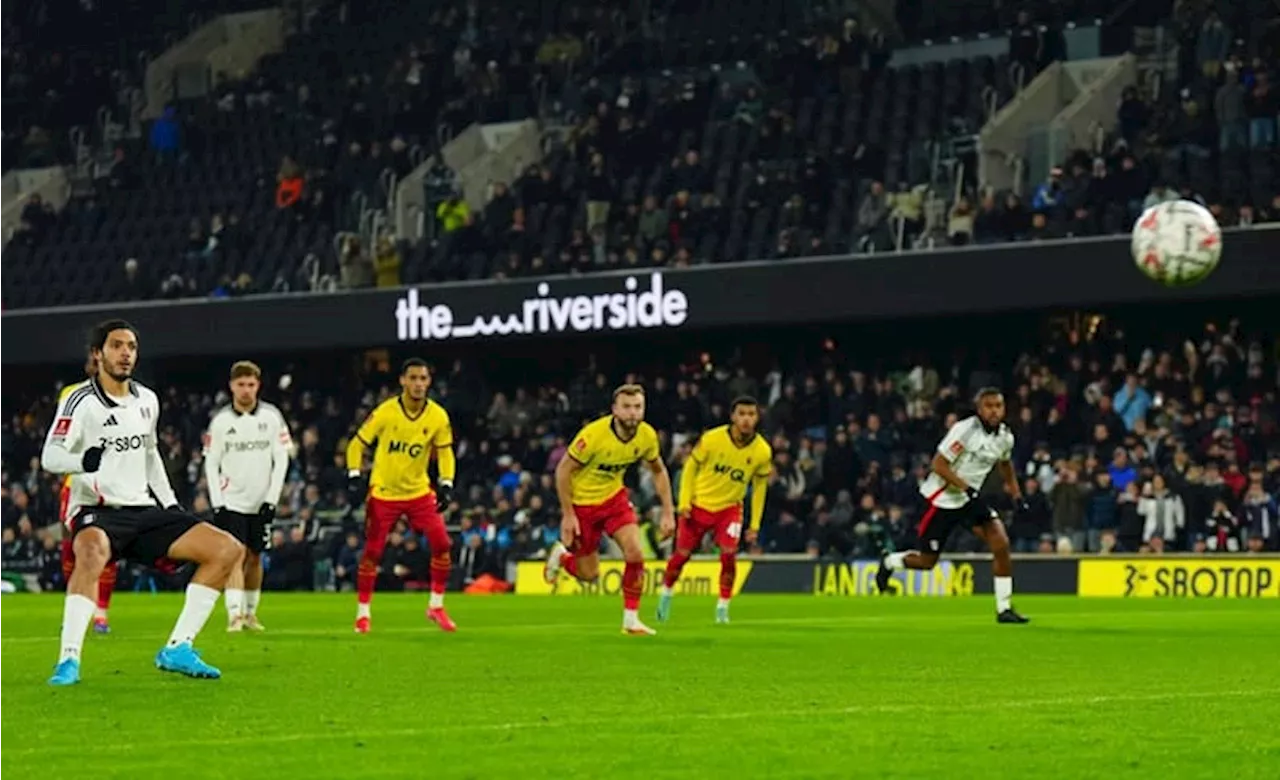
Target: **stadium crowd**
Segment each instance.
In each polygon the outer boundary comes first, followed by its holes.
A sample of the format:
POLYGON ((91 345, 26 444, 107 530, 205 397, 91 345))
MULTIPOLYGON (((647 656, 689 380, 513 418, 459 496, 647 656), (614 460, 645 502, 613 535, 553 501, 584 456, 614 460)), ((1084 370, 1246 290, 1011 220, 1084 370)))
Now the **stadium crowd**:
MULTIPOLYGON (((454 418, 458 464, 457 499, 451 510, 459 586, 485 573, 504 579, 509 562, 541 555, 558 536, 559 513, 551 474, 576 426, 608 408, 610 389, 621 380, 645 382, 649 419, 660 432, 669 468, 677 475, 699 431, 724 421, 729 400, 749 394, 765 404, 763 431, 776 452, 763 529, 753 554, 787 553, 838 559, 865 558, 912 546, 923 503, 917 489, 936 443, 979 385, 1003 386, 1017 443, 1014 458, 1029 500, 1027 509, 1008 515, 1011 536, 1019 552, 1228 552, 1280 550, 1280 437, 1277 430, 1277 359, 1273 334, 1248 332, 1234 321, 1177 340, 1135 344, 1113 325, 1076 330, 1031 352, 1007 355, 994 369, 957 355, 949 364, 901 359, 878 367, 829 346, 812 350, 778 342, 773 369, 758 372, 730 355, 723 365, 706 353, 650 371, 609 375, 592 361, 572 377, 500 386, 460 361, 437 374, 432 395, 454 418)), ((343 455, 347 437, 368 410, 394 387, 394 369, 374 360, 358 393, 278 382, 265 395, 280 406, 294 432, 295 448, 270 555, 268 588, 350 587, 361 542, 358 510, 349 504, 343 455)), ((3 433, 3 570, 34 575, 47 587, 59 587, 55 482, 39 468, 39 451, 51 410, 51 389, 6 411, 3 433)), ((200 439, 211 411, 228 399, 208 386, 164 387, 161 451, 180 500, 198 514, 208 515, 200 439)), ((399 527, 387 547, 380 588, 423 587, 428 561, 421 539, 399 527)), ((630 480, 651 556, 669 552, 656 535, 656 496, 645 470, 630 480)), ((953 550, 978 550, 976 538, 956 536, 953 550)))
MULTIPOLYGON (((1280 220, 1276 182, 1276 103, 1269 72, 1277 51, 1264 24, 1241 12, 1214 14, 1205 3, 1182 2, 1167 27, 1183 40, 1179 73, 1154 92, 1145 84, 1127 93, 1105 144, 1076 151, 1026 193, 989 191, 968 180, 957 199, 929 186, 934 176, 921 149, 982 126, 986 88, 1006 101, 1040 68, 1064 55, 1064 14, 1087 11, 1088 3, 1055 3, 1039 17, 1006 9, 973 17, 1011 32, 1008 55, 927 67, 889 68, 892 51, 883 32, 838 16, 762 18, 724 38, 717 14, 657 4, 641 29, 622 7, 568 4, 543 18, 521 9, 507 17, 485 3, 418 13, 390 1, 369 6, 322 2, 281 54, 244 82, 224 82, 208 98, 182 101, 96 167, 97 191, 55 214, 36 202, 14 239, 17 261, 53 269, 73 282, 5 295, 8 306, 277 292, 667 266, 1124 232, 1144 206, 1177 196, 1202 200, 1225 226, 1280 220), (333 238, 360 225, 364 210, 386 204, 385 170, 401 178, 445 139, 423 130, 535 115, 570 124, 571 131, 517 181, 492 181, 486 205, 475 211, 456 194, 456 174, 439 165, 428 178, 429 203, 437 222, 432 239, 410 243, 391 235, 333 238)), ((974 20, 939 18, 930 35, 970 27, 974 20)))

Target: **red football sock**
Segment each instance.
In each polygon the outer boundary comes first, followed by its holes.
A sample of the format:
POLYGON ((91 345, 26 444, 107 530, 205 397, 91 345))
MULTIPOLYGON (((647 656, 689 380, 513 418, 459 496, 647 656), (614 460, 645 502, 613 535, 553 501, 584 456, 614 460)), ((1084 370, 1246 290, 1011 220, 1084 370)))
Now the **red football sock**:
POLYGON ((678 550, 673 553, 666 566, 664 577, 664 585, 668 588, 672 588, 679 579, 681 573, 684 566, 690 558, 689 554, 678 550))
POLYGON ((432 554, 430 566, 431 592, 438 594, 445 594, 451 571, 451 559, 449 550, 446 550, 432 554))
POLYGON ((115 563, 110 563, 103 571, 98 584, 98 594, 97 605, 99 609, 108 610, 118 575, 118 565, 115 563))
POLYGON ((720 556, 721 565, 720 576, 720 598, 727 600, 731 598, 736 577, 736 555, 732 553, 722 553, 720 556))
POLYGON ((624 598, 624 608, 628 610, 634 610, 638 609, 643 588, 644 566, 642 562, 629 562, 625 564, 622 583, 622 590, 624 598))
POLYGON ((357 580, 358 602, 366 605, 370 603, 375 587, 377 575, 377 563, 366 557, 362 557, 358 571, 357 580))
POLYGON ((573 553, 564 553, 561 558, 561 568, 572 576, 577 579, 581 579, 578 572, 576 557, 573 553))

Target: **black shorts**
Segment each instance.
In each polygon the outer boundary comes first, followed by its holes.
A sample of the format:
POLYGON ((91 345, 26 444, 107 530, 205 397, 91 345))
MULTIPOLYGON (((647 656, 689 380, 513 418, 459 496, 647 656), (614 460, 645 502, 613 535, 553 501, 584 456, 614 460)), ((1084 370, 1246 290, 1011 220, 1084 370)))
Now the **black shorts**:
POLYGON ((112 561, 124 559, 149 566, 168 557, 169 550, 175 541, 201 522, 198 518, 181 511, 173 511, 152 507, 109 507, 95 506, 82 509, 71 522, 73 536, 89 528, 98 528, 105 532, 110 542, 112 561))
POLYGON ((255 554, 259 554, 270 548, 270 541, 271 531, 270 524, 257 514, 245 514, 225 509, 215 512, 214 525, 228 532, 249 550, 255 554))
POLYGON ((931 506, 925 511, 918 528, 918 535, 924 552, 936 554, 941 552, 953 530, 960 527, 969 528, 980 528, 998 519, 998 515, 983 502, 979 500, 970 500, 963 506, 956 508, 947 508, 931 506))

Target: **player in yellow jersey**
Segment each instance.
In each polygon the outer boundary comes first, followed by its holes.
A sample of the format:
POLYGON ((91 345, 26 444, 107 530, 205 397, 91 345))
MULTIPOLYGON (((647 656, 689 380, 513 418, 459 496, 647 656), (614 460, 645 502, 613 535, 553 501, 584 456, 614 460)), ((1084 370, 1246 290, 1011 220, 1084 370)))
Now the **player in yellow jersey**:
POLYGON ((357 572, 358 608, 354 631, 367 634, 371 626, 370 604, 388 532, 403 515, 415 532, 424 534, 431 552, 430 575, 432 589, 426 617, 448 633, 457 630, 444 608, 444 596, 451 570, 451 543, 440 509, 449 505, 456 468, 450 420, 446 411, 426 396, 432 380, 426 362, 416 358, 405 361, 400 373, 401 394, 380 404, 366 419, 348 445, 346 457, 351 490, 357 497, 365 448, 374 448, 366 505, 365 545, 357 572), (428 476, 428 465, 433 453, 437 459, 438 479, 434 491, 428 476))
POLYGON ((614 390, 611 413, 588 424, 579 431, 556 469, 556 486, 562 510, 561 539, 551 549, 543 575, 548 582, 555 582, 562 569, 581 581, 595 581, 599 570, 599 547, 603 534, 608 534, 621 546, 625 562, 622 583, 624 602, 623 633, 649 635, 656 633, 640 621, 638 611, 644 576, 644 555, 637 520, 622 480, 628 467, 640 460, 651 470, 662 505, 661 530, 665 537, 675 529, 671 482, 660 452, 657 432, 643 420, 645 404, 644 388, 629 383, 614 390))
POLYGON ((676 545, 666 569, 657 612, 658 620, 669 620, 673 590, 683 568, 706 534, 711 532, 721 555, 720 595, 715 614, 716 623, 729 623, 729 604, 736 576, 736 556, 742 531, 742 507, 749 484, 753 494, 747 541, 754 544, 760 527, 772 458, 771 447, 757 431, 760 415, 757 400, 741 396, 732 402, 730 414, 731 423, 705 431, 681 471, 676 545))

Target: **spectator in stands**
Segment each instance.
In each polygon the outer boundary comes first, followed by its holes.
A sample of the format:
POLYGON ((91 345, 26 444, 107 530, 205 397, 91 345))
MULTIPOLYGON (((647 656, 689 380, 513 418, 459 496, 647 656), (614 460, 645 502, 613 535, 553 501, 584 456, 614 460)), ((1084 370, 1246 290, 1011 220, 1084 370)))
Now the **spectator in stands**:
POLYGON ((966 245, 972 242, 973 237, 975 220, 973 210, 967 197, 961 196, 951 210, 948 221, 947 234, 949 243, 956 246, 966 245))
POLYGON ((895 228, 895 237, 898 223, 902 224, 902 249, 913 246, 923 227, 924 200, 928 188, 922 184, 911 188, 905 181, 900 184, 899 191, 890 197, 892 208, 890 219, 895 228))
POLYGON ((358 289, 371 286, 373 279, 373 266, 363 249, 358 238, 353 235, 347 235, 343 241, 339 260, 342 285, 345 289, 358 289))
POLYGON ((1023 67, 1022 82, 1017 85, 1018 89, 1030 82, 1036 75, 1038 66, 1042 59, 1044 43, 1042 34, 1038 25, 1033 22, 1030 12, 1024 9, 1018 12, 1017 21, 1009 36, 1009 62, 1023 67))
POLYGON ((1251 481, 1243 502, 1242 512, 1244 524, 1247 530, 1247 547, 1250 552, 1259 552, 1278 549, 1277 541, 1280 541, 1280 523, 1278 519, 1279 512, 1276 501, 1266 492, 1260 474, 1256 481, 1251 481))
POLYGON ((611 204, 615 195, 613 185, 606 170, 604 156, 598 152, 592 155, 586 182, 586 227, 589 232, 605 227, 608 222, 611 204))
POLYGON ((135 258, 127 258, 122 267, 122 274, 116 283, 115 296, 118 300, 131 301, 149 300, 152 296, 152 291, 147 281, 140 273, 139 261, 135 258))
POLYGON ((460 191, 455 189, 445 200, 440 203, 436 210, 436 217, 439 222, 444 233, 449 234, 455 233, 470 224, 470 209, 468 203, 463 199, 460 191))
POLYGON ((1073 464, 1064 464, 1057 469, 1057 478, 1051 492, 1053 532, 1060 544, 1064 538, 1069 541, 1071 551, 1082 552, 1086 550, 1085 518, 1086 510, 1086 499, 1090 498, 1089 486, 1081 483, 1077 467, 1073 464))
POLYGON ((377 239, 374 263, 375 285, 380 288, 395 287, 401 285, 401 258, 395 244, 389 236, 383 235, 377 239))
POLYGON ((1117 113, 1120 136, 1131 149, 1138 143, 1141 133, 1145 130, 1150 119, 1150 110, 1142 99, 1136 87, 1130 87, 1124 88, 1117 113))
POLYGON ((1144 419, 1152 404, 1152 397, 1145 387, 1141 386, 1137 373, 1129 373, 1126 377, 1125 383, 1116 393, 1113 399, 1113 407, 1124 423, 1126 430, 1133 432, 1138 421, 1144 419))
POLYGON ((176 111, 173 106, 166 106, 161 116, 154 121, 150 133, 150 146, 155 155, 158 162, 162 164, 175 162, 179 159, 180 151, 180 126, 176 111))
POLYGON ((1142 541, 1150 544, 1152 537, 1160 537, 1163 541, 1166 549, 1172 546, 1186 526, 1186 516, 1185 507, 1182 500, 1177 494, 1170 491, 1163 476, 1156 474, 1143 490, 1143 495, 1138 504, 1138 512, 1143 519, 1142 541))
POLYGON ((1012 534, 1015 552, 1030 553, 1038 552, 1042 539, 1052 538, 1053 524, 1051 509, 1045 495, 1041 490, 1038 480, 1031 478, 1025 480, 1023 494, 1025 505, 1017 508, 1014 514, 1012 526, 1012 534))
POLYGON ((1280 110, 1280 104, 1269 82, 1269 74, 1264 70, 1260 70, 1255 73, 1255 82, 1249 94, 1248 109, 1250 120, 1250 146, 1255 149, 1269 149, 1275 146, 1277 115, 1280 110))
POLYGON ((277 208, 282 210, 291 209, 298 205, 302 200, 304 187, 304 173, 302 168, 290 155, 285 155, 282 160, 276 176, 276 186, 275 201, 277 208))
POLYGON ((1061 167, 1055 166, 1050 170, 1048 178, 1038 186, 1032 200, 1032 209, 1036 212, 1044 212, 1048 218, 1051 212, 1057 213, 1065 209, 1064 203, 1063 178, 1064 173, 1061 167))
POLYGON ((1094 476, 1094 486, 1088 497, 1085 510, 1088 552, 1099 552, 1101 536, 1104 532, 1114 532, 1118 526, 1117 506, 1118 492, 1111 482, 1111 474, 1107 471, 1098 471, 1094 476))
POLYGON ((1183 89, 1179 112, 1169 131, 1169 137, 1167 142, 1169 159, 1180 165, 1184 164, 1191 165, 1193 160, 1202 160, 1210 158, 1210 149, 1215 139, 1212 118, 1205 114, 1189 89, 1183 89))
POLYGON ((1199 68, 1204 77, 1211 82, 1217 80, 1223 63, 1227 56, 1232 37, 1230 31, 1226 28, 1217 12, 1211 9, 1205 18, 1197 37, 1196 55, 1199 68))
POLYGON ((862 199, 858 212, 856 232, 859 239, 859 246, 868 249, 886 249, 890 247, 887 220, 889 212, 883 182, 876 180, 871 183, 869 190, 862 199))
POLYGON ((1225 77, 1222 84, 1218 87, 1214 99, 1215 117, 1219 127, 1219 151, 1225 152, 1247 148, 1249 144, 1249 116, 1246 103, 1247 94, 1233 63, 1227 63, 1225 77))
POLYGON ((1031 226, 1031 216, 1023 205, 1019 196, 1013 193, 1008 193, 1005 198, 1004 208, 1001 221, 1003 234, 1006 241, 1017 241, 1027 239, 1031 226))
POLYGON ((1223 500, 1215 500, 1212 511, 1205 523, 1206 535, 1206 547, 1209 552, 1217 552, 1232 553, 1238 552, 1246 546, 1241 543, 1241 534, 1244 529, 1240 520, 1229 508, 1227 501, 1223 500))

